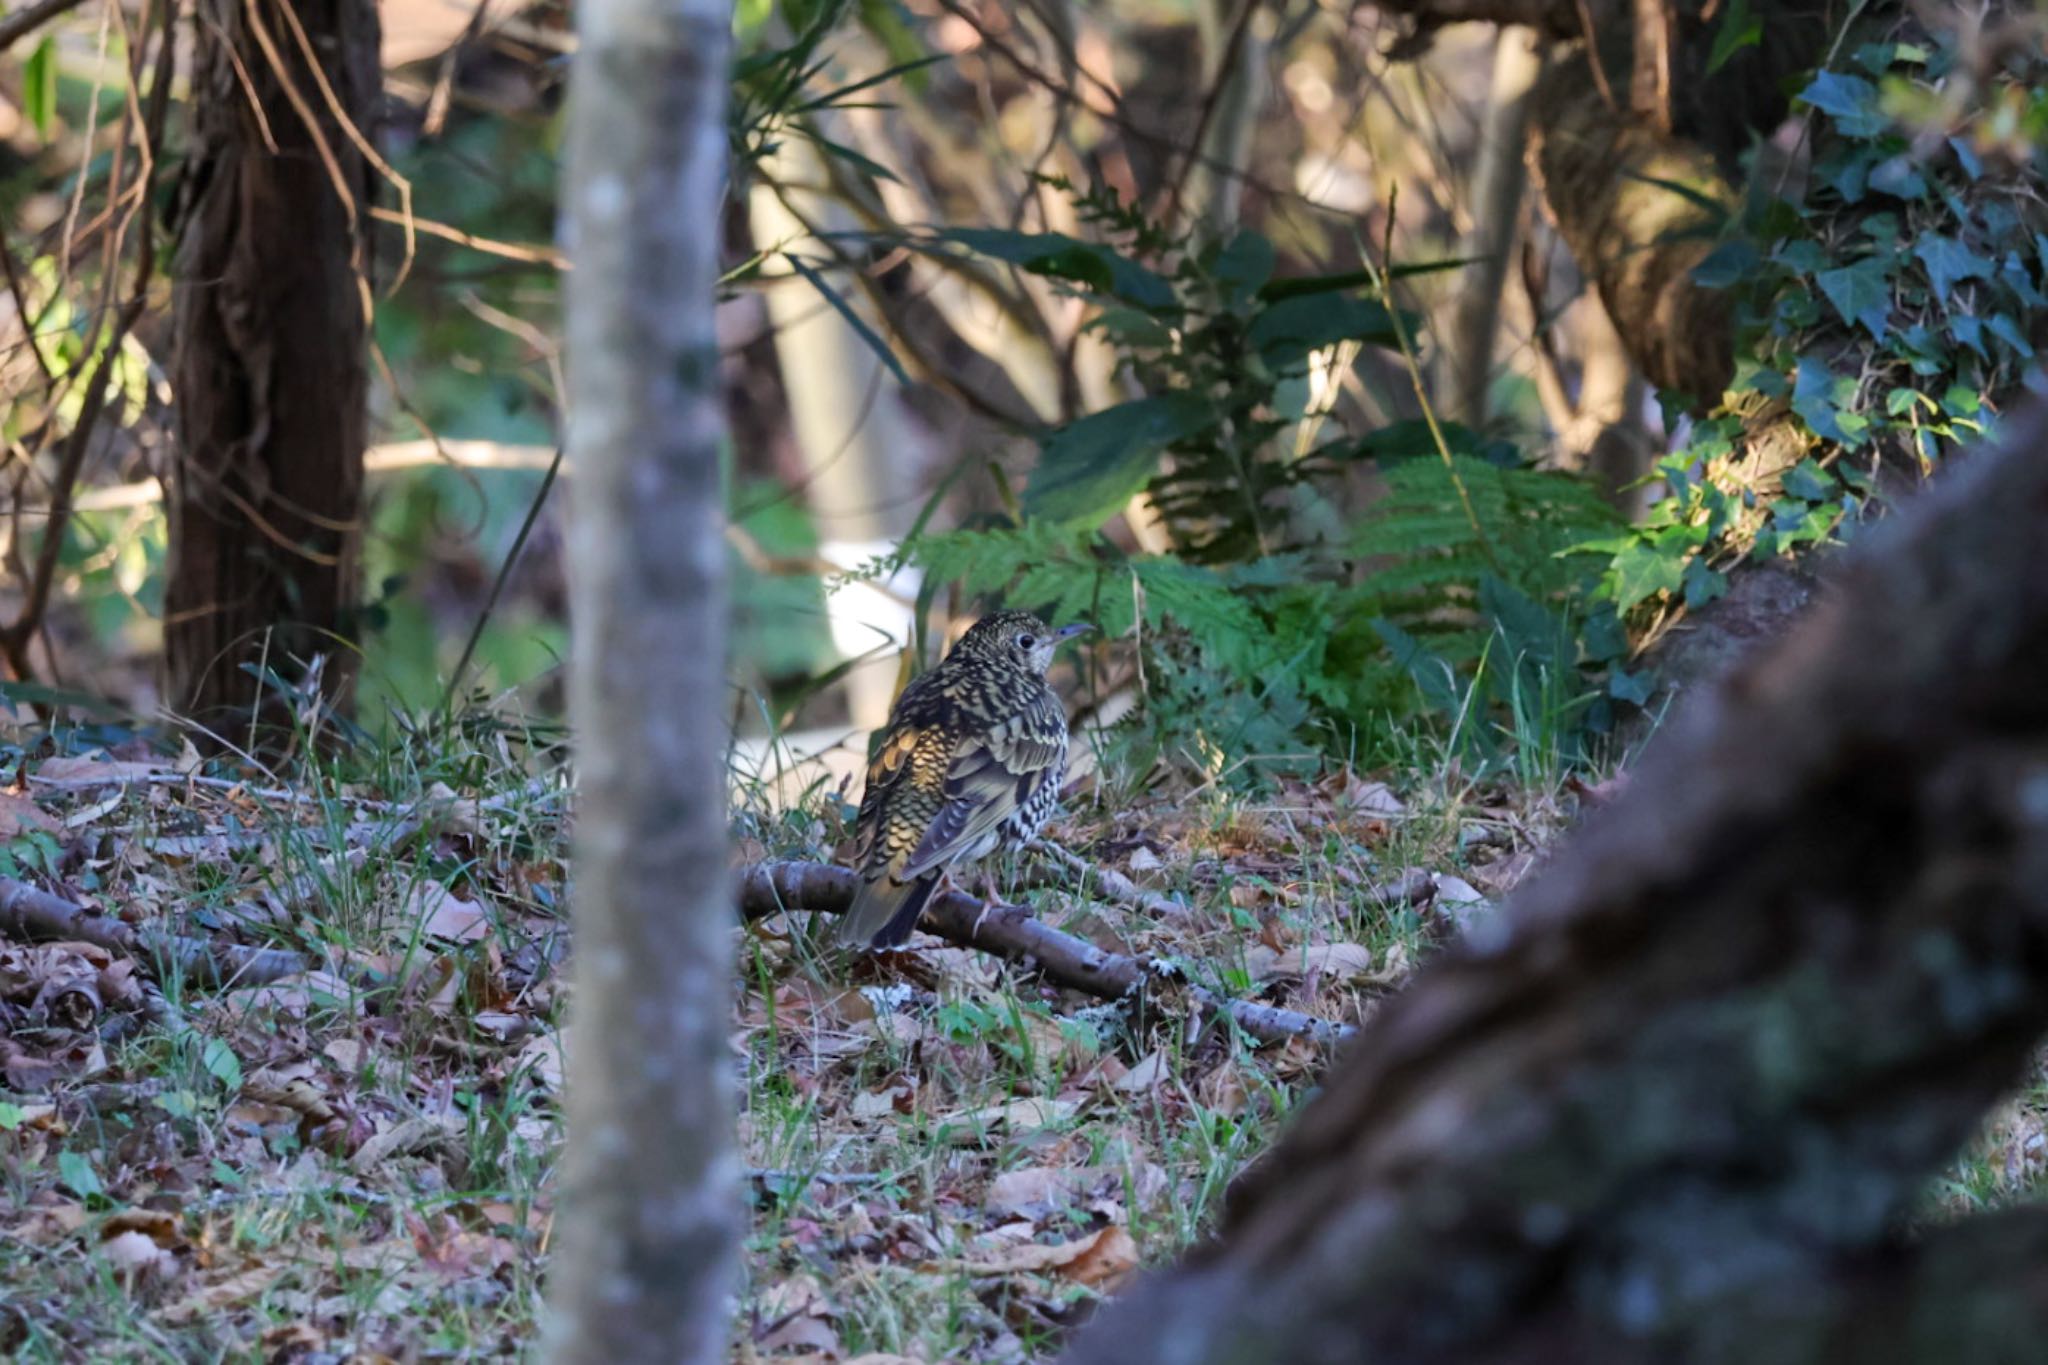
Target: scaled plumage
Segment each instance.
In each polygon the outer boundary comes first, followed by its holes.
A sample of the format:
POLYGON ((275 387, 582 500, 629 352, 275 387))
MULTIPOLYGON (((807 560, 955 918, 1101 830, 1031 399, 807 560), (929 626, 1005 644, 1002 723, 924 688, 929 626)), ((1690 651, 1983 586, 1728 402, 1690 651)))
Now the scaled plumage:
POLYGON ((1028 843, 1054 811, 1065 768, 1069 732, 1064 708, 1044 677, 1059 643, 1087 626, 1053 630, 1027 612, 1003 611, 979 620, 934 669, 914 680, 898 699, 869 769, 858 820, 854 862, 864 884, 838 928, 842 944, 882 948, 906 941, 945 869, 984 856, 999 845, 1028 843))

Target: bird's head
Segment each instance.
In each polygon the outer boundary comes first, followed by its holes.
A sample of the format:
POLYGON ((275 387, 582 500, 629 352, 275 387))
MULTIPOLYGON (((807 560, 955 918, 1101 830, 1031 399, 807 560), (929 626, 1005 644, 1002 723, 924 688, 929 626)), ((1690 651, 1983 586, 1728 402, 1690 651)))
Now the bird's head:
POLYGON ((955 646, 954 652, 980 658, 1009 667, 1028 669, 1042 675, 1049 669, 1058 645, 1065 640, 1094 627, 1084 623, 1054 629, 1032 614, 1020 611, 999 611, 977 621, 955 646))

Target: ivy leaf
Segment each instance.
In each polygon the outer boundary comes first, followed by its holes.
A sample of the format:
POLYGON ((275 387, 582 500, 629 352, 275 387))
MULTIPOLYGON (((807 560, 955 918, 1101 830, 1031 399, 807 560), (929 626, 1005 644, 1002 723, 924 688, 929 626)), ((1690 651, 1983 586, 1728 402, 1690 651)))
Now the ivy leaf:
POLYGON ((1902 153, 1884 159, 1870 171, 1869 186, 1872 190, 1904 200, 1919 200, 1927 194, 1928 185, 1917 164, 1910 156, 1902 153))
POLYGON ((1686 563, 1683 581, 1683 598, 1688 609, 1697 610, 1726 593, 1728 586, 1726 575, 1709 567, 1703 559, 1695 557, 1686 563))
POLYGON ((1636 540, 1615 556, 1610 568, 1614 581, 1614 597, 1616 610, 1624 612, 1656 594, 1676 591, 1681 587, 1689 554, 1673 553, 1670 549, 1642 540, 1636 540))
POLYGON ((1950 320, 1948 330, 1952 338, 1959 344, 1967 347, 1981 359, 1990 359, 1982 341, 1982 320, 1972 315, 1958 314, 1950 320))
POLYGON ((1216 420, 1210 406, 1192 394, 1174 393, 1133 400, 1084 417, 1053 433, 1043 444, 1041 458, 1024 493, 1023 506, 1029 515, 1095 527, 1118 510, 1154 473, 1162 449, 1199 431, 1216 420))
POLYGON ((1808 457, 1789 469, 1780 481, 1786 493, 1809 502, 1825 501, 1835 497, 1836 485, 1832 475, 1808 457))
POLYGON ((1760 259, 1754 245, 1746 239, 1736 238, 1718 244, 1692 271, 1693 282, 1703 288, 1724 289, 1741 281, 1753 272, 1760 259))
POLYGON ((1954 237, 1932 232, 1922 233, 1914 247, 1914 253, 1926 269, 1930 284, 1936 295, 1945 302, 1958 283, 1966 279, 1991 277, 1993 262, 1975 252, 1954 237))
POLYGON ((1814 108, 1830 116, 1844 136, 1854 139, 1874 137, 1890 127, 1879 107, 1878 90, 1871 82, 1860 77, 1823 70, 1798 97, 1814 108))
POLYGON ((1647 705, 1654 691, 1654 672, 1647 668, 1632 674, 1617 667, 1610 672, 1607 694, 1616 699, 1638 707, 1647 705))
POLYGON ((1862 444, 1867 435, 1869 420, 1852 411, 1858 389, 1857 379, 1852 376, 1835 376, 1820 359, 1804 355, 1798 362, 1792 400, 1793 409, 1816 435, 1853 448, 1862 444))
POLYGON ((2019 328, 2012 317, 2004 313, 1995 313, 1986 320, 1985 326, 2023 358, 2032 358, 2035 352, 2031 342, 2019 328))
POLYGON ((1107 246, 1056 233, 1024 233, 1004 229, 952 228, 933 234, 940 240, 953 242, 979 253, 1005 261, 1031 273, 1068 280, 1141 308, 1167 311, 1177 305, 1173 288, 1164 277, 1107 246))
POLYGON ((1844 322, 1864 327, 1878 341, 1884 341, 1889 325, 1891 291, 1884 262, 1876 257, 1869 257, 1855 264, 1821 272, 1816 277, 1817 284, 1844 322))

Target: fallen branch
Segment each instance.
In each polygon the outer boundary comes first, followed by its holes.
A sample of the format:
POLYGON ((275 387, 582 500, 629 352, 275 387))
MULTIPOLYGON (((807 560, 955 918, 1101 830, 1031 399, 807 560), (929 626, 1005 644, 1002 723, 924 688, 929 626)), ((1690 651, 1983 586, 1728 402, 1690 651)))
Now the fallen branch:
MULTIPOLYGON (((1121 1001, 1141 994, 1149 982, 1163 978, 1161 967, 1129 955, 1109 952, 1039 921, 1024 907, 993 905, 958 891, 934 897, 926 909, 923 927, 957 943, 991 952, 1015 962, 1029 959, 1054 982, 1106 1001, 1121 1001)), ((857 875, 847 868, 799 861, 778 861, 748 866, 741 871, 738 898, 742 916, 752 920, 788 910, 843 913, 857 889, 857 875)), ((1291 1010, 1223 997, 1189 984, 1187 992, 1206 1013, 1227 1015, 1236 1026, 1260 1042, 1277 1042, 1298 1036, 1330 1045, 1354 1033, 1352 1027, 1291 1010)))
POLYGON ((1106 898, 1161 918, 1183 920, 1189 916, 1189 908, 1184 904, 1159 893, 1145 889, 1123 874, 1091 862, 1057 844, 1042 840, 1032 844, 1029 849, 1063 868, 1068 875, 1067 879, 1047 884, 1091 886, 1106 898))
POLYGON ((10 878, 0 878, 0 934, 28 941, 82 941, 135 958, 150 966, 160 980, 169 975, 210 988, 262 985, 311 970, 313 965, 305 956, 286 950, 245 946, 175 935, 155 929, 139 930, 93 907, 82 906, 10 878))

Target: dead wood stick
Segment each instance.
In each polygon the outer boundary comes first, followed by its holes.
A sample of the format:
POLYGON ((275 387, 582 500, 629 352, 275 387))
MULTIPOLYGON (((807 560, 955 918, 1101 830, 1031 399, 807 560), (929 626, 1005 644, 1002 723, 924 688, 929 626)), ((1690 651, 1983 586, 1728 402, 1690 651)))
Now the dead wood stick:
POLYGON ((77 904, 12 879, 0 878, 0 933, 22 940, 79 940, 150 963, 159 978, 172 974, 208 987, 261 985, 310 970, 313 964, 301 954, 285 950, 237 945, 181 936, 154 929, 139 930, 98 909, 77 904))
MULTIPOLYGON (((1134 956, 1109 952, 1039 921, 1022 907, 993 905, 958 891, 933 898, 924 915, 923 926, 950 940, 1013 960, 1031 959, 1053 981, 1103 1000, 1118 1001, 1131 997, 1161 975, 1158 968, 1134 956)), ((757 918, 788 910, 841 913, 850 905, 857 887, 857 874, 843 867, 799 861, 777 861, 746 866, 740 874, 739 903, 743 917, 757 918)), ((1226 1015, 1245 1033, 1264 1043, 1302 1036, 1329 1045, 1353 1034, 1353 1028, 1295 1011, 1220 996, 1192 984, 1186 989, 1205 1011, 1226 1015)))
POLYGON ((1061 866, 1074 881, 1085 887, 1092 882, 1093 888, 1109 899, 1161 918, 1184 920, 1190 915, 1189 907, 1164 895, 1141 887, 1128 877, 1110 868, 1093 863, 1059 845, 1046 840, 1040 840, 1030 845, 1030 850, 1061 866))

